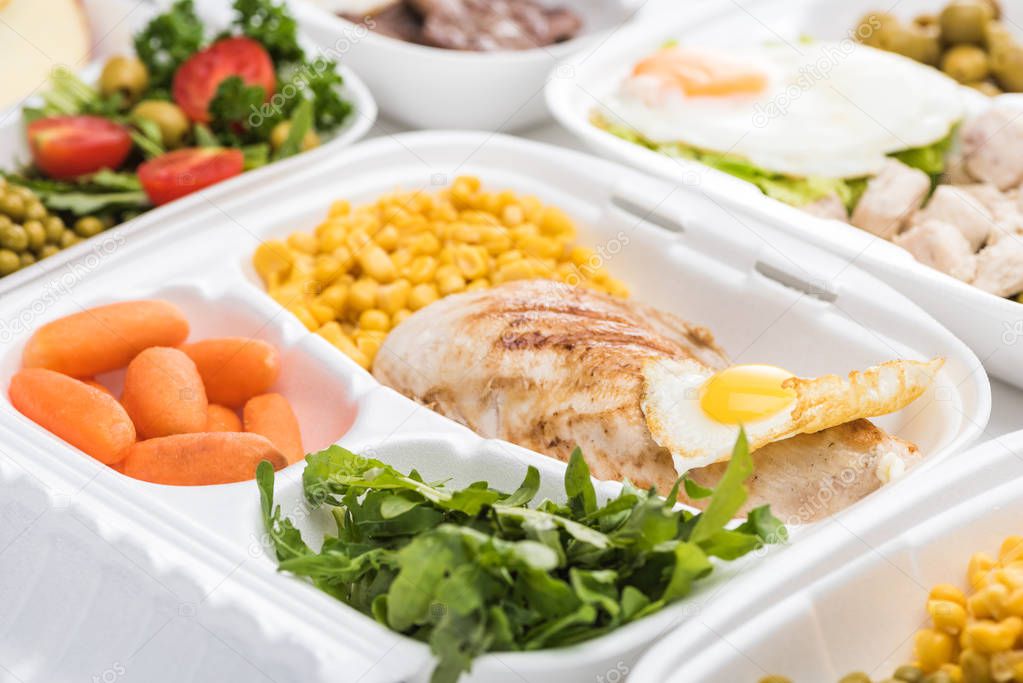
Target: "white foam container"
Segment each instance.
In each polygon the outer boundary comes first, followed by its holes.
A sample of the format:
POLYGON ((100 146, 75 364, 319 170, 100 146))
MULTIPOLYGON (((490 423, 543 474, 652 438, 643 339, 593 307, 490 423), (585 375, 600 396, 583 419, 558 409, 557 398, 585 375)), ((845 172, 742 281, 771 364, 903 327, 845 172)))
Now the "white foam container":
MULTIPOLYGON (((710 327, 736 362, 772 362, 806 375, 852 370, 892 358, 947 357, 935 387, 908 408, 877 421, 892 433, 916 442, 928 456, 921 466, 838 516, 838 520, 903 494, 922 473, 949 459, 982 432, 990 411, 990 388, 975 356, 957 339, 898 293, 853 267, 827 276, 837 259, 776 232, 765 222, 752 220, 746 227, 764 234, 782 251, 736 238, 735 218, 702 195, 575 152, 503 136, 434 132, 376 140, 284 170, 272 170, 258 187, 228 187, 216 206, 201 205, 180 214, 163 230, 128 236, 99 263, 77 260, 62 283, 31 282, 0 300, 0 386, 6 386, 19 365, 21 350, 31 331, 47 321, 99 304, 131 298, 161 297, 179 304, 192 323, 192 339, 225 334, 258 336, 281 348, 284 370, 276 388, 292 400, 309 451, 336 442, 432 478, 453 477, 455 485, 483 479, 505 489, 518 485, 528 463, 540 468, 545 496, 556 494, 565 468, 563 463, 501 441, 488 441, 383 386, 267 297, 249 263, 260 241, 317 225, 334 199, 365 202, 397 187, 437 190, 460 174, 478 174, 487 186, 534 194, 568 212, 580 226, 580 240, 604 254, 606 268, 629 284, 635 297, 710 327)), ((177 571, 209 573, 208 563, 231 569, 231 580, 257 588, 261 598, 300 616, 306 626, 285 629, 259 616, 271 641, 283 630, 308 643, 303 650, 276 653, 285 661, 316 658, 317 674, 285 676, 284 680, 426 681, 433 663, 425 646, 404 638, 298 580, 277 573, 264 545, 254 482, 202 487, 169 487, 132 480, 82 454, 17 413, 4 395, 0 402, 0 443, 11 444, 8 458, 118 507, 137 527, 172 541, 185 536, 190 552, 177 571)), ((758 584, 775 559, 795 551, 830 525, 824 523, 796 530, 794 544, 723 567, 689 599, 609 635, 571 648, 544 652, 491 654, 477 660, 470 681, 588 681, 633 666, 640 652, 694 613, 693 606, 728 599, 758 584)), ((278 500, 312 540, 326 529, 324 517, 309 513, 301 499, 301 463, 278 472, 278 500)), ((115 660, 123 650, 101 630, 83 630, 80 645, 115 660)), ((47 583, 9 587, 7 572, 0 570, 0 589, 23 594, 25 605, 45 598, 47 583)), ((11 671, 31 664, 31 651, 14 652, 11 671)), ((39 633, 45 627, 28 608, 19 617, 39 633)), ((620 484, 603 481, 598 490, 611 496, 620 484)), ((118 374, 106 378, 117 389, 118 374)), ((259 613, 261 600, 248 607, 259 613)))
POLYGON ((795 683, 835 681, 849 672, 861 670, 877 681, 889 677, 896 667, 912 660, 912 634, 930 621, 925 608, 929 588, 939 582, 964 587, 967 564, 972 553, 983 551, 995 556, 1004 537, 1020 534, 1023 517, 1023 432, 1015 432, 977 447, 939 469, 924 474, 904 496, 883 501, 873 508, 873 521, 856 530, 836 525, 833 544, 815 548, 810 542, 776 562, 775 567, 788 584, 801 587, 791 591, 777 581, 767 583, 741 613, 731 610, 727 616, 713 606, 681 630, 664 639, 642 659, 629 681, 672 683, 699 681, 728 681, 754 683, 769 673, 787 676, 795 683), (814 581, 806 566, 820 560, 822 551, 839 555, 836 572, 814 581), (756 602, 771 594, 784 598, 777 602, 756 602))
MULTIPOLYGON (((243 174, 149 211, 81 243, 0 279, 0 295, 39 278, 59 277, 68 264, 87 255, 105 251, 103 244, 118 241, 132 235, 160 229, 177 215, 203 205, 216 205, 223 193, 234 187, 251 187, 265 181, 267 171, 273 168, 291 168, 307 159, 332 155, 363 137, 372 128, 377 116, 377 107, 366 85, 348 65, 338 62, 338 72, 343 78, 342 92, 353 108, 348 120, 329 136, 324 136, 320 147, 243 174)), ((160 10, 153 4, 145 3, 128 5, 120 0, 89 0, 88 5, 93 33, 99 37, 94 50, 101 57, 80 71, 81 77, 91 84, 97 82, 105 59, 115 54, 133 54, 132 37, 160 10)), ((0 169, 12 170, 32 161, 25 135, 20 106, 0 114, 0 169)), ((218 27, 226 26, 232 15, 230 4, 201 0, 195 4, 197 12, 207 27, 207 35, 214 35, 218 27)), ((315 45, 307 36, 301 35, 302 46, 311 54, 317 54, 315 45)))
MULTIPOLYGON (((1023 388, 1023 304, 992 295, 919 263, 901 247, 840 221, 820 219, 763 195, 755 186, 693 161, 671 158, 618 138, 590 124, 589 115, 616 89, 637 61, 669 39, 720 48, 786 40, 796 44, 801 36, 835 40, 849 39, 860 17, 871 11, 887 11, 908 19, 924 11, 934 12, 946 4, 943 0, 909 0, 892 4, 863 0, 836 3, 825 0, 735 0, 729 3, 704 4, 699 14, 676 18, 665 15, 659 25, 620 31, 587 60, 569 59, 557 68, 573 77, 549 79, 547 100, 556 119, 593 150, 605 156, 684 185, 696 187, 727 206, 745 206, 800 239, 829 250, 891 284, 938 319, 975 351, 992 375, 1023 388)), ((1002 2, 1008 26, 1023 34, 1023 2, 1002 2)), ((989 100, 964 87, 973 108, 987 106, 989 100)), ((1023 109, 1023 97, 1003 94, 998 101, 1023 109)))
POLYGON ((341 4, 332 0, 288 0, 303 29, 325 48, 344 54, 344 60, 365 77, 385 116, 413 128, 467 129, 509 132, 535 125, 550 117, 542 90, 556 63, 572 55, 591 52, 616 31, 633 21, 641 13, 653 13, 653 5, 668 4, 663 0, 551 0, 543 4, 571 8, 583 18, 584 26, 579 37, 557 44, 536 49, 482 53, 442 49, 410 43, 376 33, 336 15, 329 10, 341 4))

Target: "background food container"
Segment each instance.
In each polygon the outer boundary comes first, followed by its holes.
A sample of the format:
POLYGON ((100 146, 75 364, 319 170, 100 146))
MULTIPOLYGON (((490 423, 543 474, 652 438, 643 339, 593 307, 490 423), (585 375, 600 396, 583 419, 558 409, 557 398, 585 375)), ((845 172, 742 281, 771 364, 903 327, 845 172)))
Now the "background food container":
MULTIPOLYGON (((736 362, 771 362, 808 375, 852 370, 895 357, 948 359, 933 389, 905 410, 877 421, 892 433, 917 442, 929 458, 918 468, 834 518, 839 525, 907 492, 927 469, 936 470, 982 432, 990 407, 988 382, 973 354, 934 320, 885 285, 852 267, 829 275, 842 261, 783 235, 762 219, 728 212, 701 195, 583 155, 522 140, 482 134, 418 133, 365 143, 331 156, 303 157, 289 169, 271 165, 258 184, 226 187, 215 204, 194 204, 159 231, 132 233, 99 260, 80 257, 68 266, 74 277, 56 284, 33 281, 5 296, 0 304, 0 384, 6 386, 19 364, 21 349, 33 330, 45 322, 87 307, 129 298, 161 297, 179 304, 192 324, 192 338, 229 334, 261 337, 281 349, 284 370, 276 388, 289 397, 299 418, 307 450, 337 442, 405 469, 416 467, 428 478, 452 477, 456 485, 483 479, 505 489, 517 485, 529 463, 539 467, 546 495, 558 490, 564 464, 502 441, 488 441, 390 390, 301 324, 266 294, 249 262, 260 241, 317 225, 334 199, 367 202, 397 186, 437 190, 461 174, 477 174, 486 185, 531 194, 566 211, 579 225, 580 241, 601 254, 606 268, 629 285, 634 297, 709 326, 736 362), (742 229, 767 237, 766 244, 737 238, 742 229)), ((254 482, 198 487, 170 487, 132 480, 82 454, 17 413, 5 397, 0 402, 0 437, 14 466, 0 471, 14 489, 34 480, 10 472, 40 472, 60 481, 63 488, 107 506, 78 512, 106 544, 120 547, 121 518, 129 520, 141 550, 173 548, 165 564, 142 563, 139 570, 158 581, 175 572, 217 596, 227 613, 251 614, 260 631, 244 620, 196 640, 195 648, 215 648, 220 640, 247 662, 264 662, 270 645, 289 635, 304 648, 274 647, 275 669, 258 669, 275 680, 372 681, 427 681, 433 662, 425 646, 399 635, 295 578, 277 573, 265 545, 254 482), (217 581, 237 588, 220 595, 217 581), (283 611, 302 623, 276 618, 283 611)), ((490 654, 477 660, 470 680, 552 682, 622 675, 645 649, 695 614, 693 606, 737 601, 774 574, 772 564, 837 526, 826 522, 794 529, 792 544, 719 569, 691 598, 601 638, 556 651, 490 654)), ((155 606, 112 593, 82 609, 67 631, 78 657, 39 659, 38 641, 25 641, 63 613, 49 596, 57 579, 73 593, 101 585, 103 562, 90 559, 79 573, 43 574, 45 580, 0 568, 0 595, 18 595, 20 609, 7 630, 15 636, 3 665, 22 679, 43 670, 47 681, 80 675, 87 655, 89 664, 125 659, 128 646, 95 625, 105 612, 138 614, 138 631, 151 634, 159 624, 155 606)), ((278 501, 312 538, 326 528, 324 518, 307 510, 301 499, 301 463, 277 473, 278 501)), ((173 633, 166 652, 182 653, 181 636, 173 633)), ((212 669, 196 669, 193 680, 215 680, 212 669)), ((603 481, 598 491, 614 495, 620 484, 603 481)), ((170 672, 174 657, 151 655, 170 672)), ((19 561, 17 555, 0 553, 0 564, 19 561)), ((103 378, 117 388, 118 374, 103 378)), ((205 601, 192 601, 204 615, 205 601)))
MULTIPOLYGON (((62 278, 73 260, 109 250, 109 244, 139 233, 159 229, 176 215, 202 205, 214 206, 230 187, 257 184, 270 168, 289 168, 302 157, 330 156, 364 136, 374 124, 377 114, 376 104, 364 82, 342 60, 338 59, 338 71, 344 79, 343 93, 352 104, 352 113, 343 125, 323 140, 321 146, 307 152, 243 174, 152 210, 28 267, 0 279, 0 295, 38 278, 62 278)), ((133 54, 132 36, 160 11, 156 4, 126 3, 121 0, 88 0, 87 7, 94 37, 94 54, 98 59, 78 72, 89 84, 97 81, 106 58, 119 54, 133 54)), ((0 169, 15 169, 31 161, 21 114, 21 104, 0 113, 0 169)), ((231 17, 230 3, 196 2, 197 12, 212 35, 217 27, 225 25, 231 17)), ((302 37, 303 46, 313 55, 317 49, 309 39, 302 37)))
MULTIPOLYGON (((945 6, 944 0, 915 0, 893 4, 862 0, 837 4, 823 0, 797 0, 781 3, 764 0, 745 0, 741 2, 700 5, 705 11, 682 18, 667 16, 656 26, 626 29, 615 34, 588 59, 570 59, 558 67, 574 77, 549 80, 547 98, 555 118, 592 149, 604 155, 686 186, 695 186, 724 205, 744 205, 801 240, 823 247, 888 282, 937 318, 975 351, 991 374, 1023 388, 1023 306, 1014 301, 991 295, 917 262, 906 250, 850 225, 834 220, 820 219, 764 196, 757 188, 734 177, 692 161, 668 157, 616 137, 590 124, 590 114, 621 82, 636 62, 669 39, 722 48, 784 40, 795 42, 803 36, 834 40, 850 39, 859 18, 871 11, 886 11, 907 18, 945 6)), ((1004 21, 1009 28, 1023 34, 1023 4, 1003 1, 1004 21)), ((1003 94, 998 100, 1023 109, 1023 97, 1003 94)), ((989 101, 969 89, 971 106, 989 106, 989 101)))
POLYGON ((897 666, 912 661, 913 634, 929 621, 925 606, 930 587, 939 582, 965 587, 966 568, 972 553, 984 551, 995 556, 1004 537, 1019 534, 1023 508, 1020 490, 1023 473, 1023 432, 1017 432, 976 447, 954 461, 919 478, 903 498, 891 498, 873 508, 873 520, 859 529, 834 528, 836 545, 817 548, 808 543, 774 566, 798 590, 787 590, 776 581, 763 587, 764 594, 784 598, 777 603, 762 598, 726 618, 712 606, 682 630, 665 638, 642 659, 629 680, 680 683, 692 681, 722 681, 754 683, 767 674, 785 675, 795 683, 835 682, 851 671, 864 671, 877 681, 888 678, 897 666), (807 563, 815 563, 822 550, 837 554, 843 564, 836 572, 808 584, 807 563))
POLYGON ((639 13, 651 14, 653 5, 664 4, 661 0, 653 0, 649 8, 640 0, 559 0, 547 4, 568 7, 578 12, 585 22, 582 33, 574 39, 550 46, 528 50, 481 53, 434 48, 406 42, 374 33, 327 10, 333 5, 327 0, 289 0, 303 30, 326 49, 335 49, 343 53, 345 62, 365 78, 386 117, 414 128, 424 128, 514 131, 537 124, 549 117, 543 94, 544 86, 554 67, 562 60, 576 53, 584 55, 592 51, 617 30, 635 20, 639 13))

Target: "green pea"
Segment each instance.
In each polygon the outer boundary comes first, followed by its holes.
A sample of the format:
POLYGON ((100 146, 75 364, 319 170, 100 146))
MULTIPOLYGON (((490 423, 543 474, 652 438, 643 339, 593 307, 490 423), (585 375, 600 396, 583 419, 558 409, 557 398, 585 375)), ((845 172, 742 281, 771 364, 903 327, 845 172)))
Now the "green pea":
POLYGON ((21 266, 21 262, 19 256, 12 251, 5 249, 0 249, 0 276, 8 275, 18 270, 21 266))
POLYGON ((102 232, 105 228, 104 223, 98 218, 92 216, 88 216, 79 219, 75 222, 74 231, 80 236, 85 238, 92 237, 102 232))
POLYGON ((860 672, 853 672, 842 677, 839 681, 839 683, 871 683, 871 678, 866 673, 860 672))
POLYGON ((910 665, 904 665, 897 668, 893 675, 895 679, 909 683, 919 683, 924 677, 924 672, 918 667, 910 665))

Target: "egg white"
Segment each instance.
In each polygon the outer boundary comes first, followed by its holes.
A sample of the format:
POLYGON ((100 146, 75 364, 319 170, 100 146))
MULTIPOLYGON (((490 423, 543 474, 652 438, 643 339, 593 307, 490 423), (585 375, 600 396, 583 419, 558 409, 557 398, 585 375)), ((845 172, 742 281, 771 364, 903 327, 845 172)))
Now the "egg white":
POLYGON ((631 77, 602 105, 602 114, 611 122, 632 128, 649 140, 659 143, 680 142, 700 150, 737 155, 768 171, 800 177, 855 178, 877 174, 889 153, 932 144, 945 137, 964 116, 966 103, 962 87, 938 71, 907 58, 848 41, 792 45, 772 44, 727 54, 731 58, 743 59, 767 73, 768 87, 755 95, 687 97, 648 75, 631 77))

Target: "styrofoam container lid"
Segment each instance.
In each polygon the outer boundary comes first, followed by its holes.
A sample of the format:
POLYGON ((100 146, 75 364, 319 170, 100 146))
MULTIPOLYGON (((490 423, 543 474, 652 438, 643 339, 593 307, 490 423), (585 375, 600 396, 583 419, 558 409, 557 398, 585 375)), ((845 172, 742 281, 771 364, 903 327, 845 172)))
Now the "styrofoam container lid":
POLYGON ((852 671, 864 671, 875 679, 887 679, 898 665, 912 662, 913 634, 930 621, 925 608, 929 590, 936 582, 964 586, 967 566, 972 553, 985 552, 995 556, 1003 539, 1023 531, 1023 432, 1017 432, 976 447, 943 468, 926 473, 904 497, 890 499, 875 508, 873 522, 860 529, 835 528, 839 548, 804 546, 804 554, 789 553, 774 564, 798 589, 790 591, 776 585, 770 589, 784 599, 777 603, 755 602, 727 620, 712 607, 685 628, 665 638, 642 658, 629 680, 671 683, 720 680, 754 683, 767 674, 785 675, 795 683, 833 681, 852 671), (805 564, 815 562, 822 552, 838 552, 843 564, 833 573, 812 582, 805 564))
MULTIPOLYGON (((826 249, 888 282, 938 319, 977 353, 991 374, 1023 388, 1023 310, 1015 301, 991 295, 916 261, 905 249, 846 223, 818 218, 765 196, 754 185, 693 161, 667 156, 626 141, 593 126, 589 115, 616 89, 637 61, 667 40, 676 39, 691 44, 722 47, 783 41, 795 43, 802 37, 849 40, 859 18, 871 11, 889 11, 908 18, 922 11, 936 11, 946 4, 943 0, 918 0, 897 3, 892 7, 870 0, 856 0, 839 4, 822 0, 797 0, 781 3, 770 0, 745 0, 702 7, 702 11, 685 17, 664 16, 660 24, 622 29, 587 59, 568 59, 557 68, 569 77, 549 79, 546 95, 555 118, 592 149, 601 154, 685 186, 696 187, 726 205, 749 207, 793 236, 826 249)), ((1007 26, 1023 26, 1023 5, 1003 2, 1007 26)), ((990 106, 990 100, 964 88, 972 108, 990 106)), ((1003 95, 997 101, 1023 109, 1023 96, 1003 95)))
MULTIPOLYGON (((478 175, 486 186, 531 194, 566 211, 578 224, 579 240, 601 254, 606 268, 629 285, 634 297, 709 327, 736 362, 772 362, 804 375, 843 373, 896 357, 921 359, 942 354, 947 360, 932 389, 906 409, 877 421, 891 433, 918 443, 927 457, 919 467, 833 518, 843 525, 868 514, 880 502, 901 496, 926 469, 938 469, 982 432, 990 411, 990 388, 977 359, 962 343, 912 303, 872 277, 811 246, 795 242, 758 217, 727 209, 700 194, 576 152, 502 136, 431 131, 371 141, 283 169, 270 167, 257 185, 226 188, 215 204, 198 204, 156 232, 131 235, 107 254, 74 260, 60 279, 31 282, 0 300, 0 386, 19 368, 23 344, 38 325, 83 308, 130 298, 161 297, 180 305, 191 323, 193 338, 230 334, 264 338, 282 350, 283 372, 276 388, 293 402, 308 451, 336 442, 430 476, 453 475, 457 483, 484 478, 503 488, 518 485, 528 463, 539 467, 546 491, 554 492, 565 470, 561 462, 500 441, 489 441, 386 388, 267 296, 250 264, 253 250, 264 241, 315 227, 336 198, 364 203, 396 188, 436 190, 462 174, 478 175)), ((325 655, 346 663, 345 680, 425 680, 433 663, 425 647, 398 635, 299 580, 278 574, 266 551, 253 482, 201 487, 160 486, 130 479, 77 451, 17 413, 4 395, 0 402, 0 433, 18 461, 29 461, 108 501, 151 532, 188 537, 194 562, 226 563, 281 608, 295 610, 330 643, 325 655)), ((799 551, 806 539, 827 535, 830 521, 795 530, 793 545, 725 567, 693 597, 613 633, 568 649, 534 653, 497 653, 478 660, 473 680, 582 681, 634 662, 639 653, 702 605, 726 601, 731 590, 754 591, 776 557, 799 551)), ((307 532, 323 532, 299 498, 301 463, 278 472, 278 491, 286 511, 305 520, 307 532)), ((620 485, 607 481, 599 489, 611 495, 620 485)), ((116 389, 119 374, 102 378, 116 389)))
MULTIPOLYGON (((177 215, 204 205, 213 205, 232 187, 258 185, 271 168, 292 168, 303 159, 332 155, 363 137, 376 121, 377 107, 366 85, 343 61, 338 60, 338 72, 343 78, 342 93, 352 105, 352 112, 346 122, 328 136, 324 134, 320 147, 251 171, 156 208, 43 260, 0 279, 0 295, 38 279, 57 276, 71 262, 109 250, 111 246, 133 235, 159 230, 177 215)), ((97 51, 103 58, 85 67, 79 75, 90 83, 97 81, 105 59, 113 55, 133 53, 131 37, 161 10, 153 3, 127 5, 121 0, 89 0, 88 5, 94 33, 103 37, 97 43, 97 51)), ((19 106, 0 113, 0 169, 12 170, 32 161, 19 106)), ((195 5, 210 37, 231 19, 230 5, 202 0, 195 5)), ((315 45, 304 34, 299 36, 304 48, 314 55, 315 45)))

